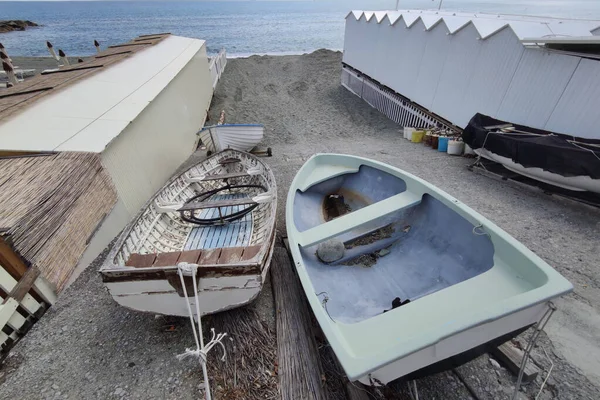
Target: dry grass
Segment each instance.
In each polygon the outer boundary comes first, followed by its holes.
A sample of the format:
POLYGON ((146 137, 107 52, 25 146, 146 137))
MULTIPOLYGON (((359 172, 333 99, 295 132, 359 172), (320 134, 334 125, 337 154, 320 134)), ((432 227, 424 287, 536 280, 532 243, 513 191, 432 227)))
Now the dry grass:
POLYGON ((60 291, 69 278, 79 259, 87 247, 86 242, 104 216, 111 210, 116 201, 116 194, 109 176, 102 169, 99 155, 88 153, 60 153, 44 156, 7 158, 0 159, 0 170, 4 172, 0 177, 0 231, 9 244, 26 260, 39 268, 42 274, 60 291))
POLYGON ((251 308, 241 308, 207 317, 202 321, 206 328, 205 343, 210 339, 210 328, 215 328, 215 332, 227 332, 227 336, 223 341, 227 350, 227 357, 225 361, 221 361, 221 350, 218 345, 209 353, 207 365, 211 379, 211 387, 214 398, 232 400, 274 399, 279 398, 278 389, 277 364, 277 343, 276 334, 265 325, 251 308))

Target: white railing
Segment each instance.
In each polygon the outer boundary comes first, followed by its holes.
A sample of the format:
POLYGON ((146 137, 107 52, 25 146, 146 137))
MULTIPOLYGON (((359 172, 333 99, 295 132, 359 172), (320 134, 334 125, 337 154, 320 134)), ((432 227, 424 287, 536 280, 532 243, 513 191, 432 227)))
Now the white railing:
POLYGON ((210 60, 209 67, 211 75, 212 83, 213 88, 215 88, 224 70, 227 63, 226 52, 223 48, 218 55, 214 57, 210 60))
POLYGON ((367 76, 354 71, 349 68, 345 67, 342 69, 341 84, 350 91, 367 102, 371 106, 379 111, 395 122, 404 127, 412 127, 423 128, 436 126, 448 129, 455 130, 456 128, 452 126, 442 119, 425 111, 400 95, 374 81, 367 76))

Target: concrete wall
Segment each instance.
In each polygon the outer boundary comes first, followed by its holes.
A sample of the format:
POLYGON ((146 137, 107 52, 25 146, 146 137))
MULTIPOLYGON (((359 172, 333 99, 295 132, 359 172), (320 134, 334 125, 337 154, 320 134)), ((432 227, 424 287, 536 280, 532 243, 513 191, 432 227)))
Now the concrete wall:
MULTIPOLYGON (((197 140, 196 132, 203 126, 212 97, 213 91, 205 45, 204 44, 191 60, 144 110, 118 137, 113 140, 102 154, 102 163, 109 173, 115 185, 119 198, 126 210, 130 219, 135 216, 144 203, 158 190, 180 165, 194 151, 197 140)), ((122 221, 123 227, 129 221, 122 221)))

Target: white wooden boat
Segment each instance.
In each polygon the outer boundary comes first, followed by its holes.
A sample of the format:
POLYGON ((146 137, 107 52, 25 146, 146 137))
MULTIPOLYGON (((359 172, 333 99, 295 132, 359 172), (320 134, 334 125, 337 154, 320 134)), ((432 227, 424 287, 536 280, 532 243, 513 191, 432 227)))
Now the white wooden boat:
POLYGON ((372 160, 347 155, 321 154, 313 157, 301 168, 291 185, 286 204, 287 233, 296 268, 307 297, 317 319, 348 377, 369 384, 384 384, 401 377, 408 379, 433 373, 470 360, 485 351, 485 345, 498 345, 521 332, 547 315, 550 300, 572 290, 572 285, 536 255, 491 222, 459 201, 419 178, 391 166, 372 160))
MULTIPOLYGON (((225 150, 192 167, 166 184, 148 203, 141 213, 122 233, 100 271, 104 282, 112 296, 119 304, 132 309, 160 314, 183 316, 188 315, 186 302, 181 299, 184 294, 177 267, 181 263, 198 265, 198 293, 203 316, 244 305, 256 298, 263 285, 273 251, 277 197, 275 180, 270 168, 252 155, 234 150, 225 150)), ((189 297, 193 299, 192 278, 186 275, 186 287, 189 297)))
POLYGON ((264 126, 259 124, 222 124, 203 128, 199 133, 200 139, 203 145, 211 152, 218 152, 229 148, 244 151, 250 151, 262 141, 264 134, 264 126))

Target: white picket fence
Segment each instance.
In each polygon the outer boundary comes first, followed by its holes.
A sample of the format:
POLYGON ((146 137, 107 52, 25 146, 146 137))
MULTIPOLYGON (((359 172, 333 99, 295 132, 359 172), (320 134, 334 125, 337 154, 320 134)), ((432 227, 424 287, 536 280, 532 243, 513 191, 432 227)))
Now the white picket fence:
POLYGON ((219 54, 211 59, 209 65, 211 76, 213 89, 215 88, 224 70, 227 63, 226 52, 224 49, 219 52, 219 54))
POLYGON ((0 361, 6 356, 13 345, 19 341, 32 326, 56 300, 56 295, 34 267, 29 267, 24 274, 20 276, 18 281, 9 273, 9 269, 15 273, 14 262, 19 262, 15 256, 7 252, 5 247, 0 250, 0 361))
POLYGON ((367 103, 398 124, 403 127, 415 127, 419 128, 438 127, 453 130, 458 129, 444 120, 428 112, 386 87, 374 81, 367 76, 353 70, 345 66, 342 68, 341 84, 350 91, 367 102, 367 103))

